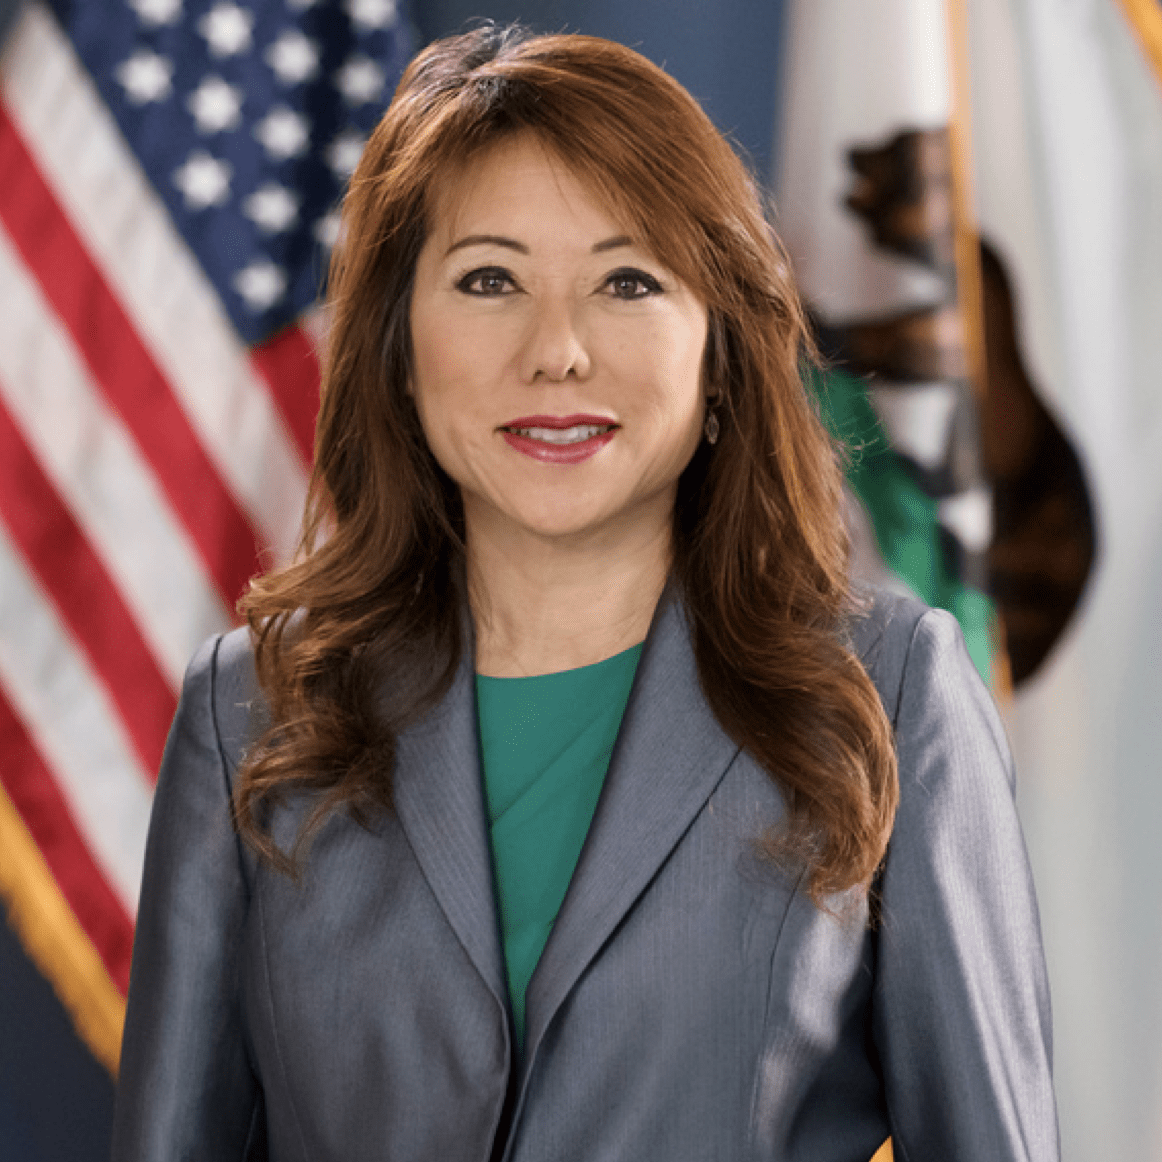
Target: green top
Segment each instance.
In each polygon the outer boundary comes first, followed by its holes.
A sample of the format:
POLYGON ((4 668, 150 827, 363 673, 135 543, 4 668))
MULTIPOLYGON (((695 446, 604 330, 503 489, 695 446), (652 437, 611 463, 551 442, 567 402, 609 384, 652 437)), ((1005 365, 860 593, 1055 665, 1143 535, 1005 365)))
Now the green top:
POLYGON ((484 778, 507 972, 518 1043, 523 1044, 526 989, 560 908, 592 820, 642 650, 641 644, 596 664, 552 674, 518 678, 475 677, 484 778))

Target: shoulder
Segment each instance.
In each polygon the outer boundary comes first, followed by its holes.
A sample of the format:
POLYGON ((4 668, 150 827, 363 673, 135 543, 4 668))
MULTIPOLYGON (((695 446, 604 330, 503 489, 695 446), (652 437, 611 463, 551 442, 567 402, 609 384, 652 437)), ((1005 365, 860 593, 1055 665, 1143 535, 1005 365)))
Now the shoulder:
POLYGON ((899 708, 901 684, 918 628, 932 610, 918 599, 875 586, 862 586, 856 592, 857 605, 846 626, 849 647, 858 658, 875 685, 891 722, 895 725, 899 708))
POLYGON ((156 784, 146 854, 146 883, 182 882, 188 874, 195 879, 208 851, 220 860, 228 852, 241 856, 232 820, 232 797, 234 780, 244 751, 256 734, 260 719, 252 712, 258 697, 248 631, 237 630, 210 638, 196 652, 187 669, 177 710, 168 736, 156 784))
POLYGON ((940 751, 947 761, 938 765, 947 773, 988 767, 995 783, 998 773, 1006 795, 1011 795, 1013 776, 1007 740, 995 704, 968 655, 958 621, 946 611, 929 608, 920 601, 881 590, 866 590, 863 607, 852 621, 849 633, 851 646, 875 684, 894 731, 899 758, 902 792, 910 774, 940 751))
POLYGON ((213 740, 228 769, 235 770, 247 745, 265 728, 266 712, 256 674, 251 634, 245 626, 209 638, 192 658, 184 678, 179 720, 184 716, 197 720, 200 733, 213 740))

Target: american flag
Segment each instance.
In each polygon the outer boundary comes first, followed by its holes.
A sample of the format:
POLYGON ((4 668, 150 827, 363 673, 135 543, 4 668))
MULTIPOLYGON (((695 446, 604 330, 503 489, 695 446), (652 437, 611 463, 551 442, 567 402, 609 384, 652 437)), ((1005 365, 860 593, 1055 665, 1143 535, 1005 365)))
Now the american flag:
POLYGON ((233 623, 233 606, 250 576, 293 551, 305 490, 319 379, 313 318, 342 189, 410 54, 412 35, 398 0, 81 0, 54 10, 32 2, 23 7, 0 57, 0 882, 12 920, 98 1058, 115 1070, 152 786, 187 659, 206 636, 233 623))

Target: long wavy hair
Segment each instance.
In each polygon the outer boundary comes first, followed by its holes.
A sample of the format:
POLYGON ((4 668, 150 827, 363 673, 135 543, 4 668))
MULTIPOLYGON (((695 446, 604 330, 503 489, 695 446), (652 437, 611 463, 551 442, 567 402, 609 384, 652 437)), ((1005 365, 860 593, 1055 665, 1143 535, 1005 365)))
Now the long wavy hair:
POLYGON ((763 840, 771 855, 802 857, 812 899, 869 884, 886 848, 899 792, 891 731, 873 684, 844 641, 850 612, 840 450, 825 431, 803 383, 803 363, 813 350, 804 314, 756 184, 731 147, 683 87, 637 53, 613 43, 580 35, 538 36, 491 25, 430 45, 411 62, 351 181, 329 277, 330 332, 324 366, 314 465, 299 552, 293 564, 255 580, 241 604, 254 636, 258 677, 269 705, 270 728, 247 753, 235 793, 239 832, 276 866, 292 871, 306 839, 337 806, 364 820, 390 807, 396 738, 448 690, 464 648, 465 557, 461 498, 428 449, 411 396, 410 297, 437 185, 513 133, 531 134, 586 184, 639 241, 707 304, 709 322, 703 377, 722 429, 715 447, 703 443, 680 478, 673 524, 672 575, 689 614, 702 689, 720 724, 781 787, 788 807, 786 825, 763 840), (276 847, 267 828, 269 804, 300 791, 316 800, 291 854, 276 847))

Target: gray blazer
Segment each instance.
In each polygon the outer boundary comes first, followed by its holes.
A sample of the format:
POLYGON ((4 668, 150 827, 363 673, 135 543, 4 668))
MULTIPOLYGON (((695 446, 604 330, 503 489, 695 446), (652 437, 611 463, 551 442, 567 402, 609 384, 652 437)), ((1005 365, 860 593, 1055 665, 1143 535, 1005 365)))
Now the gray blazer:
MULTIPOLYGON (((796 878, 759 858, 752 840, 783 815, 782 797, 766 774, 721 731, 700 691, 686 618, 678 602, 664 598, 650 630, 595 819, 561 912, 528 990, 525 1053, 514 1052, 480 774, 471 658, 440 705, 400 739, 394 814, 367 828, 337 814, 317 837, 299 885, 256 863, 230 827, 230 791, 257 695, 247 636, 240 630, 207 644, 191 664, 158 783, 137 933, 114 1133, 115 1162, 265 1158, 286 1162, 489 1162, 730 1162, 747 1159, 865 1162, 890 1134, 901 1162, 1046 1160, 1059 1157, 1051 1080, 1049 1003, 1033 889, 1013 801, 1013 774, 1002 728, 951 616, 882 594, 853 635, 896 730, 902 802, 881 881, 882 924, 870 929, 864 905, 841 921, 812 907, 796 878)), ((275 812, 274 834, 289 843, 303 804, 275 812)))

